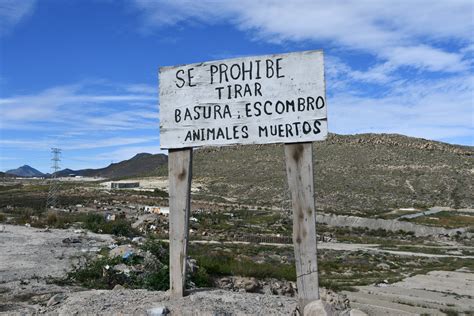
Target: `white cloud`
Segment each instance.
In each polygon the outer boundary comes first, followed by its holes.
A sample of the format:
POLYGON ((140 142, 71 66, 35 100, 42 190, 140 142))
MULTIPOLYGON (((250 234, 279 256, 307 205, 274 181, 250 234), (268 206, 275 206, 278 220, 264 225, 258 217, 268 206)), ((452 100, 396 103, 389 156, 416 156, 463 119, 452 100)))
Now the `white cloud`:
POLYGON ((142 145, 159 144, 157 96, 157 87, 141 84, 114 84, 101 81, 95 81, 49 88, 34 94, 9 96, 5 98, 0 98, 0 125, 1 129, 0 146, 2 150, 7 148, 28 152, 38 152, 47 150, 51 147, 60 147, 66 152, 72 153, 76 156, 78 152, 88 152, 91 158, 99 152, 114 150, 132 145, 142 145))
POLYGON ((383 84, 395 80, 393 73, 395 71, 395 67, 389 63, 378 64, 364 71, 354 69, 339 58, 332 56, 327 56, 325 59, 325 72, 327 77, 330 82, 331 89, 336 90, 347 89, 350 82, 358 82, 379 84, 383 84))
POLYGON ((267 0, 258 1, 248 0, 230 0, 226 1, 208 0, 197 1, 187 0, 134 0, 135 5, 144 15, 147 27, 199 22, 211 24, 220 21, 231 22, 241 29, 251 31, 259 40, 276 41, 304 41, 308 40, 327 43, 337 47, 369 53, 379 59, 382 64, 388 62, 392 67, 409 66, 425 70, 453 72, 467 69, 462 50, 458 52, 446 51, 437 44, 441 41, 453 41, 466 45, 472 44, 472 35, 474 31, 474 3, 470 0, 449 0, 431 1, 427 0, 403 1, 352 0, 348 1, 297 0, 291 1, 267 0))
MULTIPOLYGON (((158 143, 158 136, 151 137, 117 137, 94 139, 84 137, 75 139, 67 142, 61 145, 61 149, 66 150, 73 150, 90 149, 123 146, 144 143, 154 142, 158 143)), ((42 149, 57 146, 51 139, 37 140, 33 141, 29 140, 24 140, 12 139, 8 140, 4 139, 0 139, 0 144, 3 147, 11 147, 29 149, 42 149)))
POLYGON ((27 17, 32 14, 35 6, 35 0, 0 0, 0 35, 6 34, 17 24, 27 17))
POLYGON ((76 131, 82 130, 101 129, 111 130, 116 129, 127 129, 154 124, 158 117, 156 89, 145 85, 118 85, 113 89, 107 86, 81 83, 50 88, 36 94, 28 95, 18 95, 0 99, 0 109, 1 119, 0 124, 3 129, 45 129, 40 123, 46 123, 52 126, 56 124, 65 124, 69 126, 69 133, 72 125, 76 131), (96 93, 86 92, 88 90, 101 91, 96 93), (108 93, 112 89, 114 94, 108 93))
POLYGON ((432 71, 459 72, 468 68, 467 63, 463 61, 463 54, 446 52, 426 45, 417 45, 419 46, 401 47, 395 47, 384 53, 394 66, 410 65, 422 69, 426 69, 432 71))
POLYGON ((217 23, 231 23, 241 30, 246 31, 257 40, 284 44, 308 41, 331 49, 336 55, 326 55, 326 67, 330 128, 334 132, 344 133, 367 132, 389 132, 442 140, 453 140, 457 137, 469 137, 473 132, 473 80, 469 73, 473 66, 474 2, 470 0, 427 0, 405 1, 350 0, 344 1, 302 0, 285 1, 273 0, 230 0, 226 1, 210 0, 193 1, 189 0, 135 0, 134 3, 143 16, 148 29, 173 25, 190 26, 194 23, 212 24, 217 23), (364 66, 356 65, 350 57, 355 52, 369 55, 364 66))
POLYGON ((474 133, 474 110, 473 106, 474 92, 473 76, 465 76, 440 79, 436 80, 400 81, 396 84, 395 88, 382 97, 367 96, 358 96, 341 92, 331 97, 328 102, 330 129, 342 133, 380 132, 391 133, 398 133, 411 136, 446 141, 450 141, 462 137, 472 137, 474 133))

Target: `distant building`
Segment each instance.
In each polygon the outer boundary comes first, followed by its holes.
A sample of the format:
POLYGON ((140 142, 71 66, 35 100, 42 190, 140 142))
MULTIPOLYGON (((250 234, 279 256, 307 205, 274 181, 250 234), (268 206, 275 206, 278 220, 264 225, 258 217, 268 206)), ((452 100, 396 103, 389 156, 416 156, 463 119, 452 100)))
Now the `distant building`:
POLYGON ((169 215, 169 207, 153 206, 145 206, 144 209, 145 212, 157 214, 164 215, 169 215))
POLYGON ((138 182, 111 182, 111 188, 114 189, 123 189, 134 188, 138 188, 140 185, 140 183, 138 182))

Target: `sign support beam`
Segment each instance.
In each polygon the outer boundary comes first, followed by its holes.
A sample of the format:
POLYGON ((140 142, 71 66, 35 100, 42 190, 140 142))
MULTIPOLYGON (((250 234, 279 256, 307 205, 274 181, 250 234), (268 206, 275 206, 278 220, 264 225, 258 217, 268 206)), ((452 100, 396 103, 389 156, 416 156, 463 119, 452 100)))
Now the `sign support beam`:
POLYGON ((170 272, 170 285, 171 297, 176 298, 184 297, 185 285, 187 250, 189 235, 190 199, 192 175, 192 148, 185 149, 170 149, 168 162, 169 170, 169 194, 170 218, 169 238, 170 242, 169 246, 170 252, 169 266, 170 272))
POLYGON ((314 193, 313 171, 312 148, 312 142, 305 143, 285 144, 285 152, 286 166, 289 188, 291 193, 293 213, 293 242, 294 246, 297 281, 298 297, 300 310, 303 311, 305 306, 312 301, 319 299, 319 295, 316 236, 316 223, 314 193))

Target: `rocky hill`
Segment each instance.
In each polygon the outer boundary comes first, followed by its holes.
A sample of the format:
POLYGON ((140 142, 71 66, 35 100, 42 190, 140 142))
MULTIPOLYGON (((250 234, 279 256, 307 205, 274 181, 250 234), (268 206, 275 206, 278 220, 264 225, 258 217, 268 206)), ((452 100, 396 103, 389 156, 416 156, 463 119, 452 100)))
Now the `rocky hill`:
POLYGON ((167 164, 168 157, 163 154, 158 154, 140 153, 130 159, 122 161, 118 163, 113 163, 104 168, 96 169, 87 169, 77 170, 65 169, 58 172, 56 176, 68 176, 72 175, 92 177, 119 178, 137 176, 144 176, 148 175, 163 165, 167 164))
POLYGON ((16 169, 12 169, 5 172, 7 174, 8 174, 20 177, 41 177, 45 175, 43 173, 28 165, 24 165, 16 169))
MULTIPOLYGON (((315 183, 317 208, 347 214, 377 212, 397 207, 412 207, 449 206, 457 208, 474 206, 474 147, 452 145, 444 143, 392 134, 331 135, 326 142, 314 142, 315 183)), ((205 184, 203 194, 214 198, 218 201, 220 197, 235 199, 245 204, 288 206, 289 195, 286 179, 283 145, 269 145, 241 146, 197 149, 194 153, 193 178, 205 184)), ((158 173, 163 176, 167 173, 166 168, 161 168, 158 173)))

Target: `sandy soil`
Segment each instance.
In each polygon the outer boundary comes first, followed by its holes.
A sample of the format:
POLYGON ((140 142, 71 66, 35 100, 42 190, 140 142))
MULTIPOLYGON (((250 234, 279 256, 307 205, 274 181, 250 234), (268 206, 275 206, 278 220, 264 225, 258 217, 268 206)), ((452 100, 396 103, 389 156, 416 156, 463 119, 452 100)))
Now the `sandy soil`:
POLYGON ((74 229, 61 230, 57 229, 47 230, 23 226, 5 225, 0 225, 0 314, 14 314, 25 313, 30 314, 40 309, 42 304, 46 304, 50 297, 57 293, 66 293, 77 291, 77 287, 61 287, 50 283, 51 277, 62 277, 76 264, 88 256, 93 255, 102 247, 111 243, 113 238, 107 235, 101 235, 74 229))
POLYGON ((351 301, 351 306, 361 309, 370 315, 407 315, 420 314, 443 315, 442 311, 450 310, 460 313, 466 313, 474 311, 474 273, 466 270, 460 270, 456 271, 432 271, 425 275, 418 275, 404 279, 403 281, 388 285, 378 286, 365 286, 357 287, 358 292, 345 292, 351 301))
POLYGON ((297 303, 296 299, 288 297, 266 296, 261 294, 243 293, 236 293, 220 290, 211 290, 193 293, 183 298, 171 301, 167 292, 153 292, 142 290, 123 290, 115 291, 95 290, 73 293, 59 307, 48 309, 60 315, 105 314, 116 314, 119 310, 121 314, 146 315, 149 310, 153 308, 166 307, 171 311, 171 315, 290 315, 295 311, 297 303))
MULTIPOLYGON (((0 231, 0 314, 30 314, 41 313, 65 315, 100 314, 145 314, 152 308, 165 306, 176 315, 289 315, 296 309, 296 298, 247 293, 239 293, 216 290, 197 291, 182 299, 170 300, 167 292, 157 292, 142 290, 85 290, 81 288, 51 284, 49 276, 60 277, 86 256, 91 256, 103 246, 109 245, 113 240, 112 236, 95 234, 72 229, 64 230, 53 229, 49 231, 21 226, 5 225, 0 231), (48 306, 48 302, 57 295, 57 304, 48 306)), ((474 310, 474 272, 462 270, 453 272, 434 271, 424 275, 417 275, 391 285, 357 287, 359 292, 346 292, 351 301, 351 306, 364 311, 371 315, 407 315, 424 313, 440 314, 440 310, 447 309, 463 312, 474 310)), ((367 248, 373 250, 375 245, 355 245, 331 243, 324 243, 334 249, 340 249, 349 251, 367 248)))
POLYGON ((30 279, 38 277, 43 278, 49 276, 59 277, 64 275, 67 270, 70 270, 72 265, 85 255, 96 252, 102 247, 110 244, 114 239, 108 235, 90 233, 82 230, 67 229, 67 230, 56 229, 48 230, 22 226, 8 225, 2 225, 4 228, 0 235, 0 243, 1 247, 0 256, 0 283, 30 279), (62 242, 67 238, 80 242, 72 243, 62 242))
POLYGON ((229 311, 244 315, 289 315, 295 310, 297 302, 295 298, 288 297, 247 293, 236 293, 217 290, 198 291, 182 299, 170 300, 167 292, 139 290, 85 290, 79 287, 59 286, 50 282, 50 277, 61 277, 85 256, 91 255, 103 246, 109 245, 114 239, 110 236, 83 232, 71 229, 65 230, 54 229, 47 230, 21 226, 5 225, 0 231, 0 314, 32 314, 39 313, 69 315, 98 314, 133 314, 142 315, 152 308, 165 306, 176 314, 191 315, 227 315, 229 311), (47 306, 51 298, 56 295, 60 296, 58 304, 47 306), (77 242, 62 242, 68 238, 77 242))

